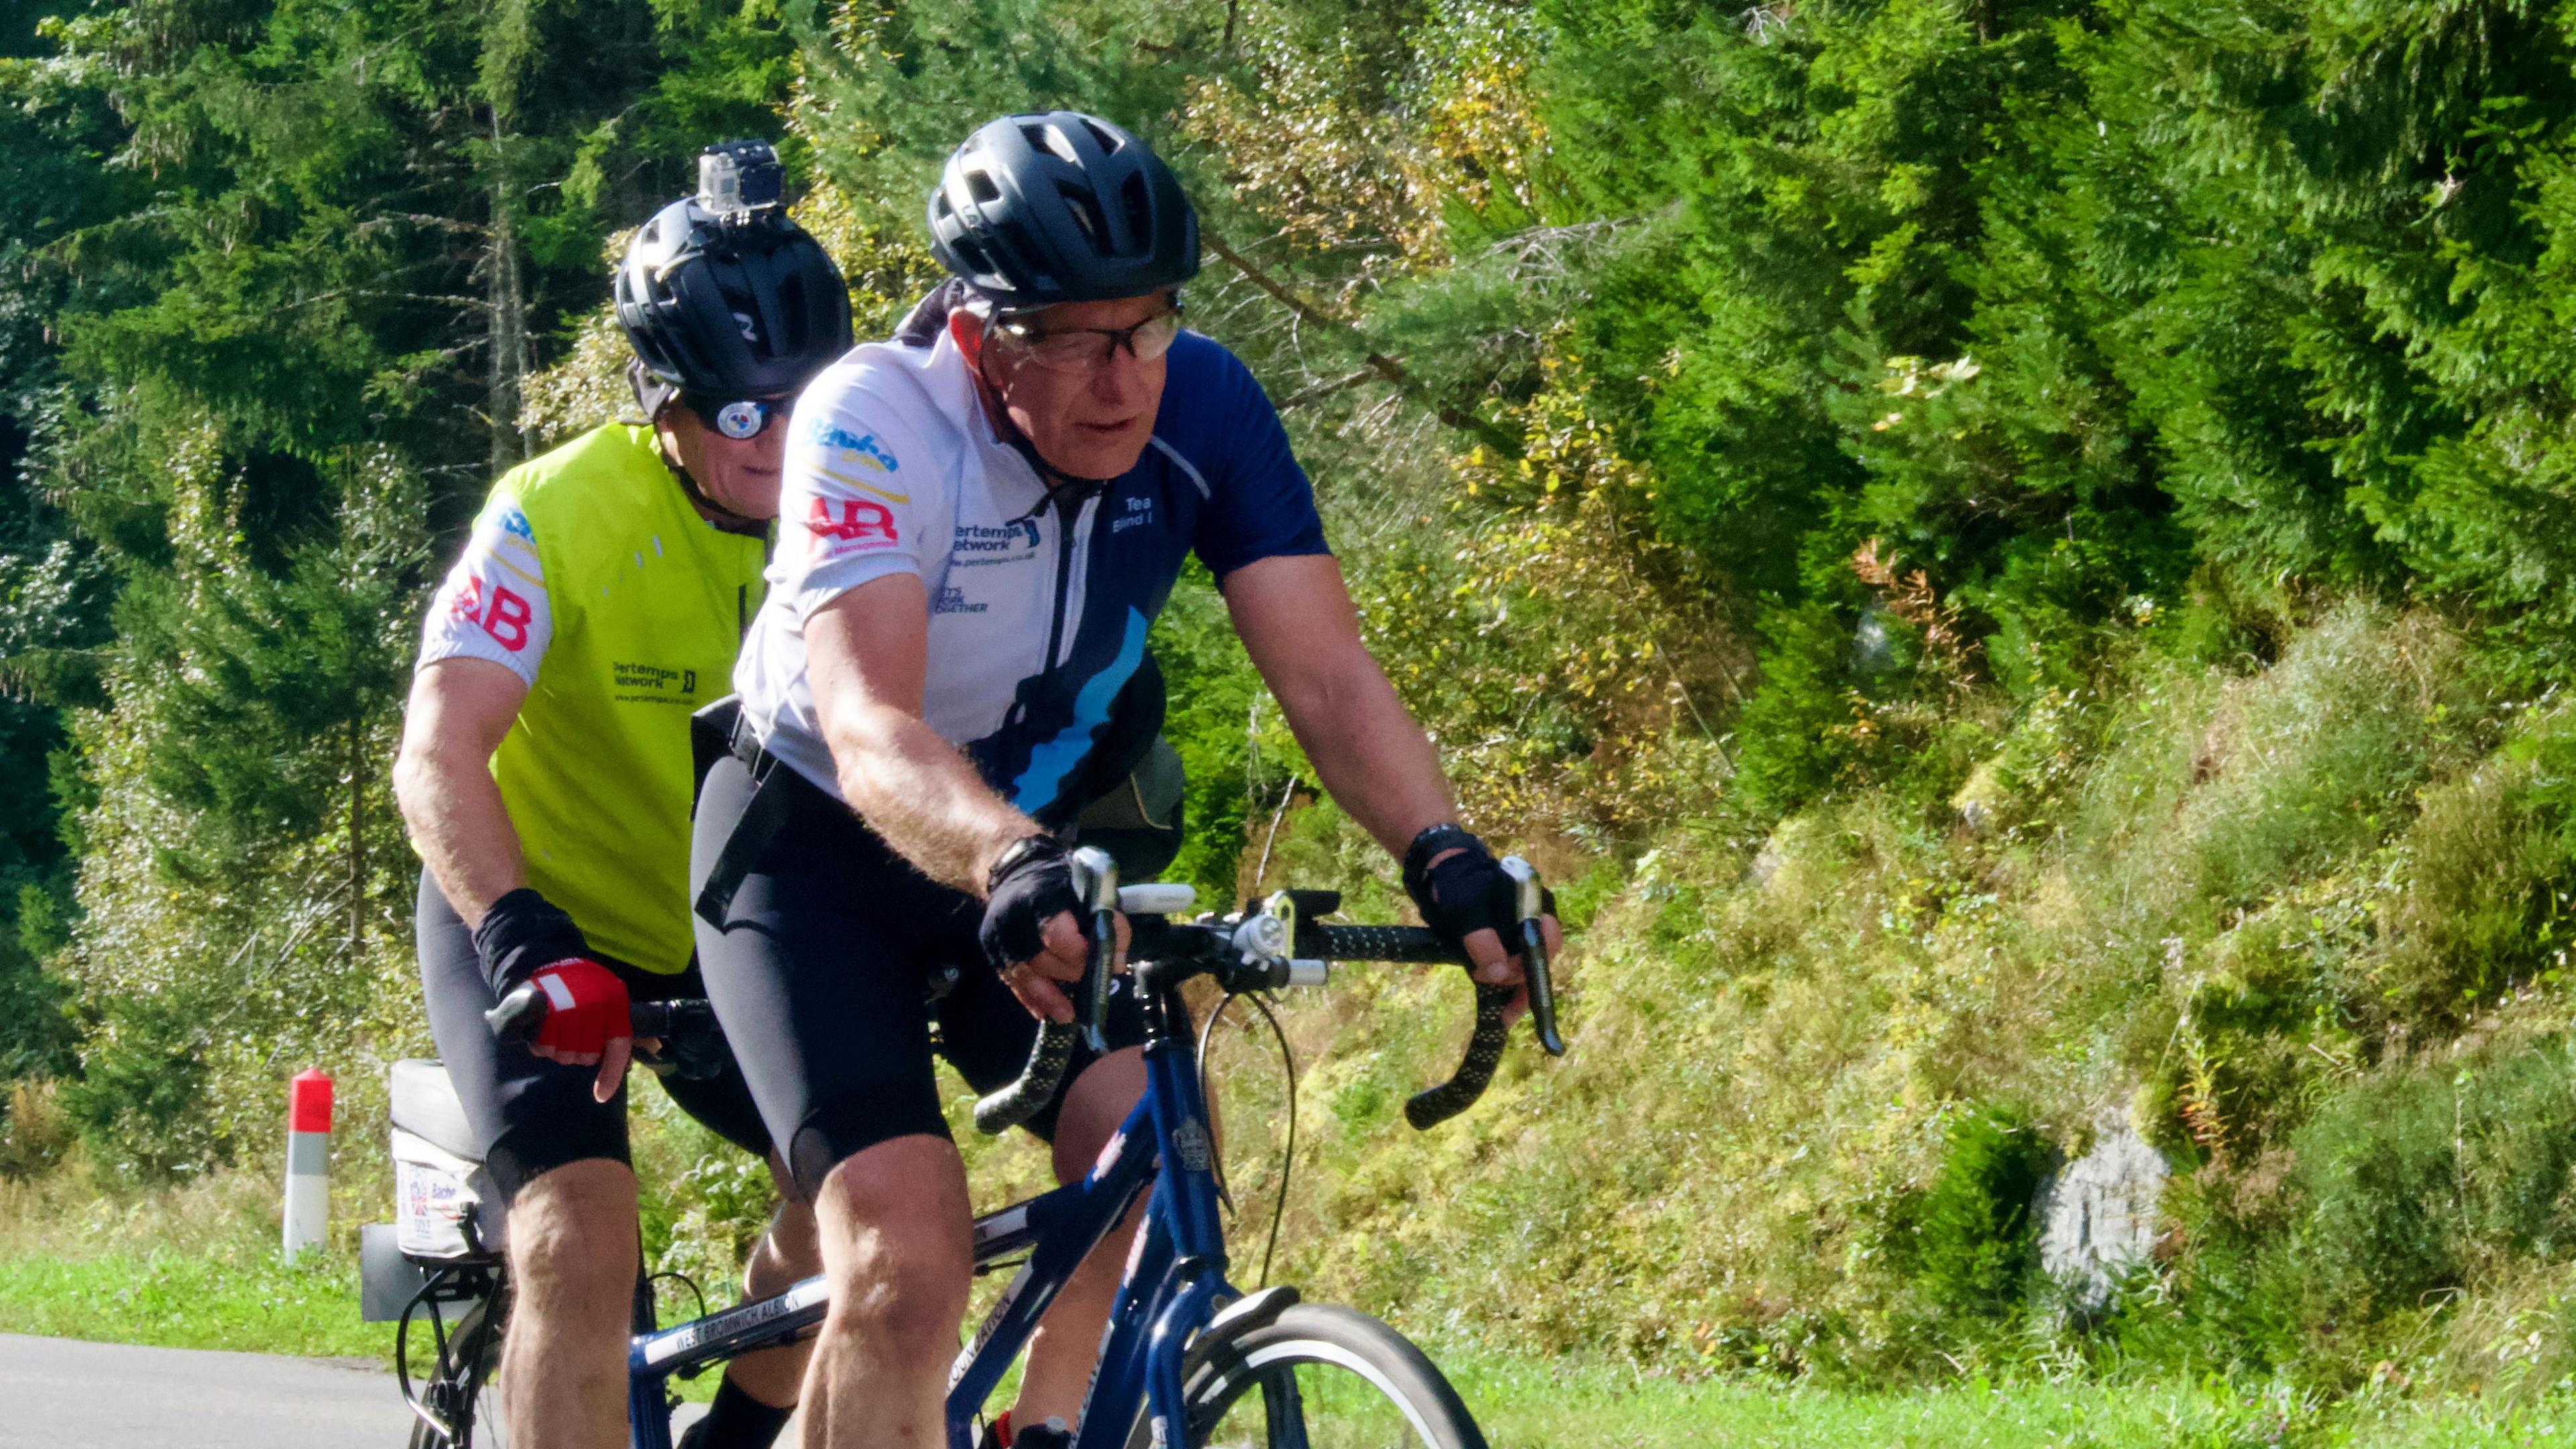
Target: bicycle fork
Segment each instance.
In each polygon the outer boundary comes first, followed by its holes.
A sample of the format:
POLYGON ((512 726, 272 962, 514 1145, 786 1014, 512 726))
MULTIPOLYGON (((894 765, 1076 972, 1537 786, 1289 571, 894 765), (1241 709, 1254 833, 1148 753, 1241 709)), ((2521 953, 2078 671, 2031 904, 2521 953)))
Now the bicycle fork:
POLYGON ((1189 1053, 1176 1041, 1160 1038, 1146 1049, 1148 1084, 1144 1107, 1166 1156, 1155 1181, 1145 1224, 1137 1237, 1103 1343, 1099 1362, 1074 1449, 1117 1449, 1125 1443, 1133 1410, 1140 1398, 1149 1412, 1153 1445, 1178 1449, 1185 1443, 1186 1407, 1182 1368, 1188 1338, 1211 1318, 1218 1296, 1234 1294, 1225 1277, 1227 1259, 1211 1169, 1214 1147, 1189 1053))

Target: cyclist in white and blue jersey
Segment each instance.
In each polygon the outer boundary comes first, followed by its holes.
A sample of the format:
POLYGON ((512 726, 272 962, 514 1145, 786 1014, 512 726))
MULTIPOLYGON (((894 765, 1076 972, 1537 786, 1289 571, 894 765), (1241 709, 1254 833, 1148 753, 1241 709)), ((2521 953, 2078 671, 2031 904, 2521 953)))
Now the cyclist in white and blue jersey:
MULTIPOLYGON (((1002 1086, 1026 1060, 1038 1017, 1067 1021, 1084 953, 1067 847, 1090 809, 1123 787, 1156 732, 1161 698, 1146 633, 1193 552, 1213 573, 1247 649, 1333 797, 1396 857, 1427 924, 1467 950, 1482 981, 1515 982, 1513 885, 1483 845, 1460 827, 1434 751, 1362 644, 1354 611, 1276 412, 1239 359, 1181 325, 1179 289, 1198 269, 1197 221, 1176 179, 1138 138, 1094 116, 1059 111, 994 120, 952 154, 929 208, 935 253, 953 274, 888 343, 860 347, 816 379, 795 405, 770 589, 735 669, 742 721, 700 795, 693 860, 700 954, 710 993, 770 1130, 819 1213, 832 1299, 803 1394, 807 1443, 934 1443, 970 1277, 968 1186, 940 1109, 931 1042, 980 1091, 1002 1086), (957 984, 934 1002, 925 985, 953 968, 957 984)), ((1041 1445, 1077 1415, 1124 1254, 1124 1239, 1102 1244, 1048 1311, 999 1443, 1041 1445)), ((1060 1097, 1033 1120, 1066 1181, 1087 1169, 1143 1088, 1134 1006, 1120 996, 1098 1061, 1079 1052, 1060 1097)))

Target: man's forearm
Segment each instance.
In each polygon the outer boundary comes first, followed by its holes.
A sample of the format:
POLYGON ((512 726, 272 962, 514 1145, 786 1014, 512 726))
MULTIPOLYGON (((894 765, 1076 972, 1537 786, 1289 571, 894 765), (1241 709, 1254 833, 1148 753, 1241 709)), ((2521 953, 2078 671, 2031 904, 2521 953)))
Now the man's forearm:
POLYGON ((844 798, 886 843, 930 878, 983 897, 990 865, 1013 843, 1043 828, 995 794, 963 755, 916 716, 890 706, 862 705, 833 720, 828 738, 844 798))
POLYGON ((527 883, 523 851, 499 789, 485 764, 454 752, 405 752, 396 769, 396 791, 415 847, 444 895, 469 927, 478 923, 494 901, 527 883))

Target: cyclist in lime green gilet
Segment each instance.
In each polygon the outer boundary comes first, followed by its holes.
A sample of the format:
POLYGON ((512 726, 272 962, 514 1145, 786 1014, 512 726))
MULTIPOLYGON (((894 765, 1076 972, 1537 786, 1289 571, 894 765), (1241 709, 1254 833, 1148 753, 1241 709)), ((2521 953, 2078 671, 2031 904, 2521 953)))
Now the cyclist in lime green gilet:
MULTIPOLYGON (((628 371, 646 422, 605 425, 503 475, 429 611, 396 774, 397 794, 425 865, 416 918, 425 1001, 441 1055, 491 1177, 504 1195, 514 1308, 500 1373, 501 1413, 515 1442, 603 1449, 626 1443, 625 1344, 640 1243, 624 1106, 631 1001, 701 996, 686 896, 694 709, 726 694, 743 630, 760 603, 770 521, 776 518, 788 400, 851 344, 846 286, 822 249, 779 209, 776 159, 764 143, 734 143, 708 152, 700 197, 669 204, 639 229, 616 279, 618 313, 637 354, 628 371), (533 1040, 497 1039, 482 1014, 522 982, 542 990, 549 1007, 533 1040)), ((735 1361, 688 1449, 766 1449, 794 1404, 804 1351, 789 1347, 735 1361)), ((721 1136, 778 1163, 738 1068, 709 1079, 664 1078, 670 1096, 721 1136)), ((750 1263, 751 1290, 774 1293, 818 1268, 811 1210, 791 1193, 750 1263)))

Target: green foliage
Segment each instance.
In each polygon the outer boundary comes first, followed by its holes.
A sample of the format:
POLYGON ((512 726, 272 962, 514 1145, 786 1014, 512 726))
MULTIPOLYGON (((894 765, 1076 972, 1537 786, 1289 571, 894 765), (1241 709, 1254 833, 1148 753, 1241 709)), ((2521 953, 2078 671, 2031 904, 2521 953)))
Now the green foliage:
POLYGON ((2565 1196, 2571 1170, 2576 1172, 2576 1047, 2562 1039, 2522 1042, 2439 1069, 2411 1072, 2345 1092, 2295 1137, 2291 1191, 2309 1207, 2291 1250, 2313 1300, 2331 1311, 2368 1316, 2422 1307, 2434 1295, 2471 1286, 2483 1268, 2514 1259, 2558 1260, 2576 1240, 2576 1208, 2565 1196))
POLYGON ((1962 1109, 1944 1128, 1944 1155, 1930 1183, 1896 1211, 1889 1258, 1936 1318, 1995 1321, 2013 1316, 2028 1296, 2037 1267, 2038 1224, 2032 1213, 2045 1177, 2062 1159, 2025 1111, 2006 1105, 1962 1109))

